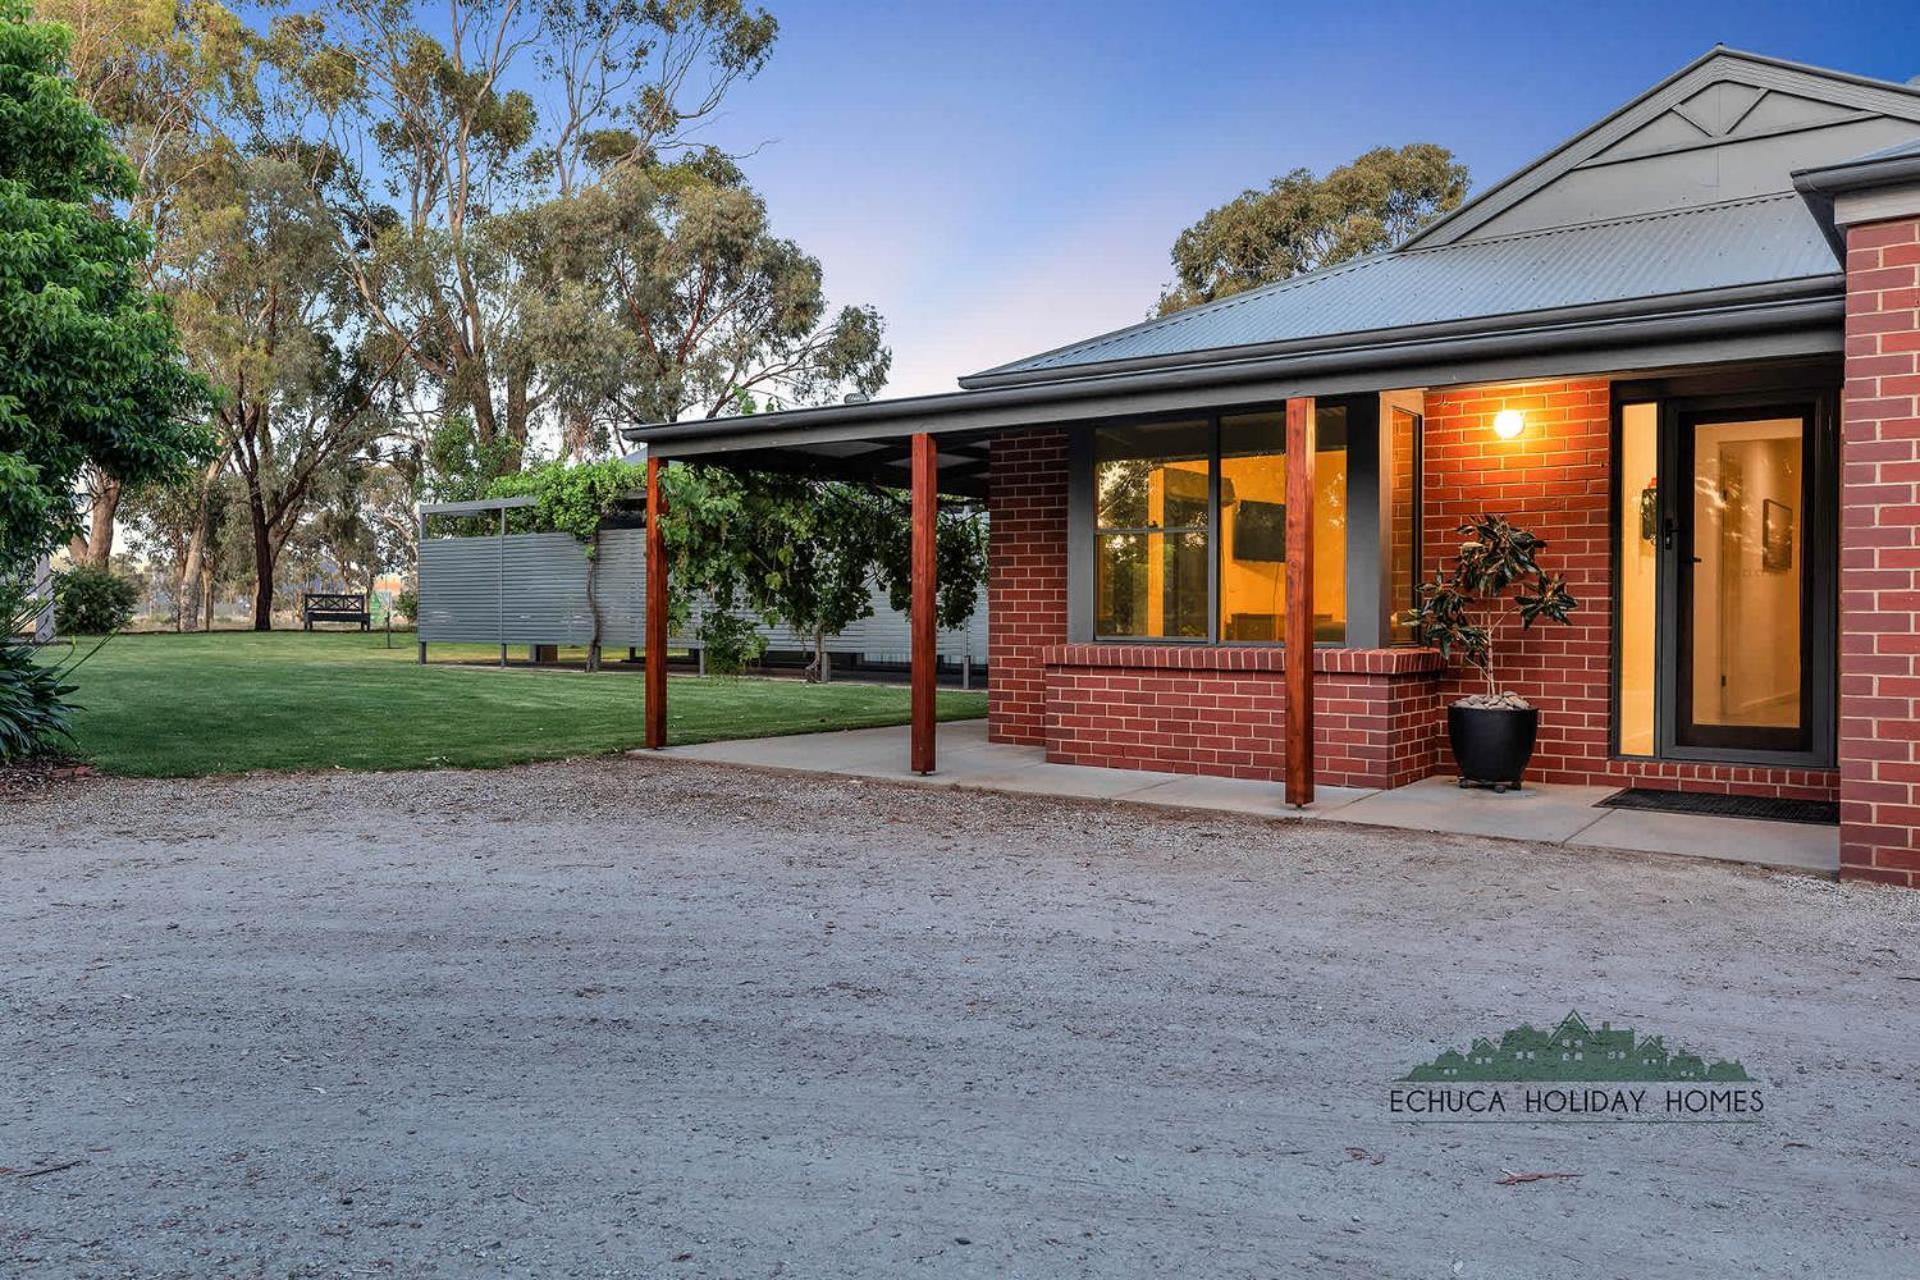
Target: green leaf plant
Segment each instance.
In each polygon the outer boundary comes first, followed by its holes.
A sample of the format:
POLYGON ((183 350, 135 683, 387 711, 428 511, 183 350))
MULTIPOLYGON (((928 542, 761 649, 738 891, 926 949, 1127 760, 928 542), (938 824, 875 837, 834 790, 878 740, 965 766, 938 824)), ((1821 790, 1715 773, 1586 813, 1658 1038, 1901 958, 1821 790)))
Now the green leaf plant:
POLYGON ((1463 538, 1450 568, 1437 568, 1433 581, 1422 585, 1415 627, 1419 641, 1438 650, 1444 660, 1477 670, 1486 682, 1488 705, 1526 707, 1524 699, 1500 694, 1495 675, 1495 651, 1505 629, 1516 615, 1523 633, 1543 619, 1566 626, 1577 604, 1562 575, 1545 571, 1536 560, 1547 542, 1499 515, 1483 514, 1478 520, 1461 523, 1455 531, 1463 538), (1508 591, 1517 584, 1522 584, 1509 598, 1508 591))

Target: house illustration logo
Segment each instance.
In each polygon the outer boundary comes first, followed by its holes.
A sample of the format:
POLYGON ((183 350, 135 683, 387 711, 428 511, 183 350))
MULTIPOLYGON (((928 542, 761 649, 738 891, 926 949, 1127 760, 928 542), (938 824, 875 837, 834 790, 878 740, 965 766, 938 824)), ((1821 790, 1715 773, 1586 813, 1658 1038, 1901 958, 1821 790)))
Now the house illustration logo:
POLYGON ((1597 1028, 1573 1010, 1549 1031, 1524 1023, 1494 1037, 1478 1036, 1463 1050, 1448 1048, 1430 1061, 1415 1065, 1391 1084, 1388 1108, 1395 1115, 1423 1121, 1524 1120, 1667 1120, 1751 1124, 1765 1110, 1762 1090, 1738 1059, 1712 1058, 1668 1043, 1665 1035, 1641 1035, 1603 1020, 1597 1028))
POLYGON ((1578 1012, 1571 1012, 1551 1031, 1540 1031, 1526 1023, 1502 1033, 1497 1044, 1486 1037, 1477 1037, 1465 1051, 1446 1050, 1430 1062, 1416 1066, 1400 1079, 1409 1082, 1489 1081, 1554 1082, 1640 1081, 1645 1082, 1717 1081, 1746 1082, 1750 1079, 1740 1061, 1722 1059, 1709 1063, 1694 1053, 1669 1050, 1662 1035, 1636 1039, 1634 1031, 1603 1022, 1598 1029, 1591 1028, 1578 1012))

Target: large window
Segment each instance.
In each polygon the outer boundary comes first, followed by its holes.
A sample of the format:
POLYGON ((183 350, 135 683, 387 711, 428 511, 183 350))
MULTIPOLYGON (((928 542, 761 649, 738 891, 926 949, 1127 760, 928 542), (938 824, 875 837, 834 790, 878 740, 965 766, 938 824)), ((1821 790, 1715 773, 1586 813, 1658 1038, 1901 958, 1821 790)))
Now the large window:
POLYGON ((1207 639, 1208 561, 1214 433, 1211 422, 1197 421, 1106 428, 1096 432, 1094 496, 1096 521, 1096 631, 1103 636, 1207 639))
MULTIPOLYGON (((1235 415, 1214 419, 1097 428, 1093 442, 1095 633, 1101 638, 1146 638, 1261 643, 1279 642, 1286 610, 1284 414, 1278 412, 1235 415)), ((1347 408, 1325 403, 1316 413, 1314 628, 1316 641, 1340 643, 1347 632, 1347 408)))

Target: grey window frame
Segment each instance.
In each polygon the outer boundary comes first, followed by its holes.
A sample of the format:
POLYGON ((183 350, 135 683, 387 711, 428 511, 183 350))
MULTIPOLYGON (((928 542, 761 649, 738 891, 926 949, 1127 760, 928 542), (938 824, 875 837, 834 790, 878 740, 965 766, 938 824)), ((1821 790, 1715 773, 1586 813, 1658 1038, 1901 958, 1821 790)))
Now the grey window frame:
MULTIPOLYGON (((1284 647, 1280 641, 1222 641, 1219 615, 1221 419, 1255 413, 1284 413, 1284 404, 1254 402, 1195 413, 1190 411, 1123 417, 1072 427, 1069 436, 1067 588, 1067 621, 1069 642, 1141 646, 1284 647), (1094 433, 1101 428, 1206 421, 1211 437, 1207 519, 1208 571, 1207 627, 1205 637, 1104 636, 1095 631, 1098 536, 1131 531, 1097 526, 1094 496, 1094 433)), ((1346 628, 1343 640, 1316 642, 1318 648, 1392 648, 1391 615, 1404 604, 1393 601, 1388 559, 1391 535, 1391 462, 1384 435, 1391 425, 1389 406, 1379 394, 1322 398, 1320 405, 1342 404, 1347 410, 1346 628)), ((1414 486, 1416 508, 1423 502, 1420 472, 1424 451, 1418 444, 1425 416, 1417 414, 1414 486)), ((1417 532, 1422 522, 1416 510, 1416 570, 1420 553, 1417 532)))

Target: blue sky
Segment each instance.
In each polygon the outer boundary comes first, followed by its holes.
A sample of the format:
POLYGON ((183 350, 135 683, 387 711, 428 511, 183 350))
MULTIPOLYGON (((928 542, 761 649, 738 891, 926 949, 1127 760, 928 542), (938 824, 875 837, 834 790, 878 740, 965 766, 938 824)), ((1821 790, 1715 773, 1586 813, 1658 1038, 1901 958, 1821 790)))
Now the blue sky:
POLYGON ((951 390, 958 375, 1143 318, 1169 277, 1168 250, 1177 232, 1212 206, 1297 165, 1323 171, 1374 145, 1430 141, 1451 147, 1485 187, 1718 43, 1898 81, 1920 74, 1920 29, 1912 0, 1823 3, 1364 3, 933 3, 921 0, 764 0, 780 20, 783 33, 767 70, 735 93, 707 136, 732 152, 757 147, 744 166, 768 199, 776 228, 821 257, 836 302, 873 302, 887 319, 895 361, 889 396, 951 390))

